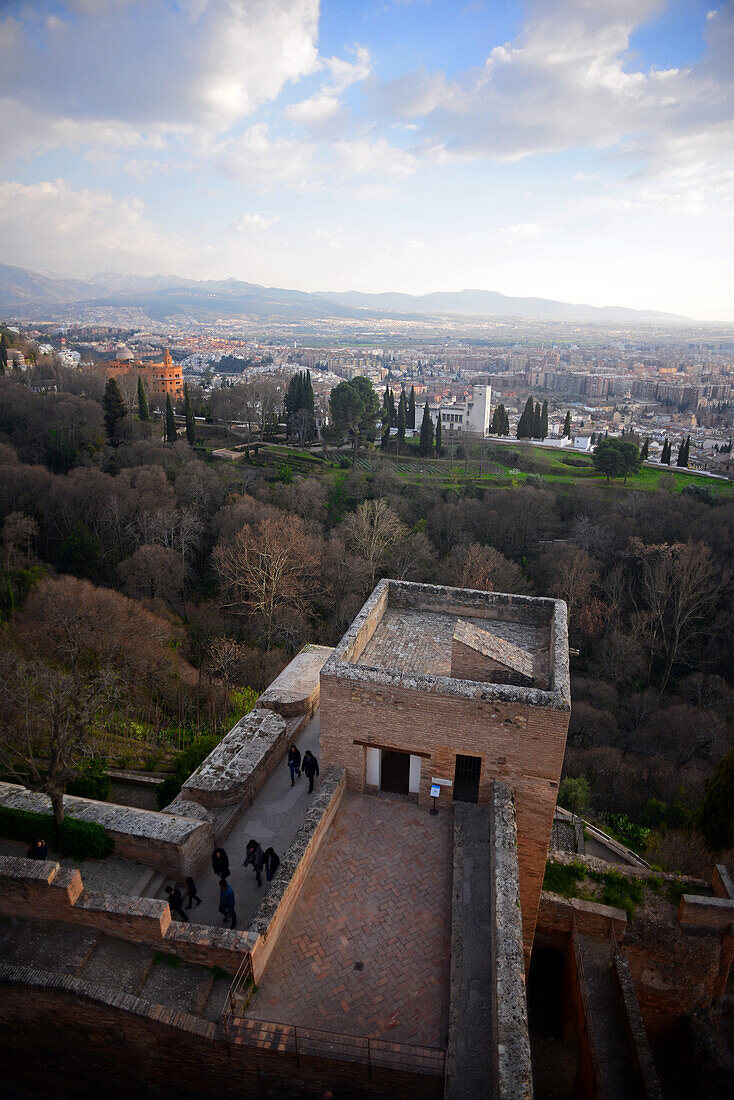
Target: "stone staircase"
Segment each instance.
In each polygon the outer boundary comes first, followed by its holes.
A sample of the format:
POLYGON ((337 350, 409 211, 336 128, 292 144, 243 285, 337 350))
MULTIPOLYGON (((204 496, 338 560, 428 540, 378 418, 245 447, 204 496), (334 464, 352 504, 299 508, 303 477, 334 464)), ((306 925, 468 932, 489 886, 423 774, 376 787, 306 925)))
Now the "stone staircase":
POLYGON ((151 1003, 181 1010, 213 1022, 220 1021, 232 978, 219 969, 185 963, 176 957, 143 945, 132 944, 93 929, 32 919, 0 917, 0 961, 7 964, 27 966, 42 971, 70 975, 103 989, 131 994, 151 1003))
POLYGON ((600 1096, 605 1100, 630 1100, 641 1095, 638 1082, 633 1069, 634 1061, 626 1029, 623 1009, 613 974, 613 945, 610 940, 580 933, 577 938, 579 954, 586 985, 590 1018, 587 1022, 591 1031, 598 1056, 598 1067, 601 1079, 598 1083, 600 1096))

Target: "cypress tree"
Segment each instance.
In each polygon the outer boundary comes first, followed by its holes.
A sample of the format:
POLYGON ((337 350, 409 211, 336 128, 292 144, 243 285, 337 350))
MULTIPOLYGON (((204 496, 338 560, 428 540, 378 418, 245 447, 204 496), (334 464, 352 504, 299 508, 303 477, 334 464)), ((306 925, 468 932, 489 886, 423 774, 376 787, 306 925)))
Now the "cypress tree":
POLYGON ((129 413, 116 380, 112 376, 107 383, 103 398, 104 418, 105 426, 110 443, 115 447, 121 440, 124 419, 129 413))
POLYGON ((532 395, 527 398, 526 404, 517 426, 517 438, 529 438, 532 432, 534 413, 534 403, 532 395))
POLYGON ((689 435, 686 440, 685 459, 685 463, 686 469, 689 465, 690 449, 691 439, 689 435))
POLYGON ((571 436, 571 425, 570 410, 568 410, 565 417, 563 431, 563 436, 570 438, 571 436))
POLYGON ((645 438, 645 440, 641 449, 640 454, 641 459, 644 461, 648 459, 649 451, 649 438, 645 438))
POLYGON ((501 406, 503 413, 503 426, 502 433, 505 437, 510 435, 510 426, 509 415, 504 405, 501 406))
POLYGON ((166 400, 165 419, 165 441, 169 443, 174 443, 177 438, 177 433, 174 413, 171 401, 170 394, 167 394, 166 400))
POLYGON ((188 444, 193 447, 195 442, 195 422, 187 382, 184 385, 185 409, 186 436, 188 444))
POLYGON ((408 404, 407 426, 413 429, 416 429, 416 407, 414 387, 412 384, 411 386, 408 404))
POLYGON ((428 402, 425 403, 420 432, 420 453, 422 457, 430 457, 433 447, 434 430, 432 418, 430 414, 428 402))
POLYGON ((0 375, 6 374, 5 373, 8 361, 7 356, 7 341, 6 334, 3 332, 0 336, 0 375))
POLYGON ((150 423, 150 415, 149 408, 142 378, 142 376, 138 375, 137 394, 138 414, 140 422, 150 423))
POLYGON ((435 444, 437 457, 441 457, 443 452, 442 443, 442 438, 441 415, 439 409, 435 432, 435 444))
POLYGON ((676 467, 683 467, 686 465, 685 450, 685 439, 680 444, 676 462, 676 467))
POLYGON ((548 437, 548 403, 546 398, 543 402, 541 414, 540 437, 542 440, 548 437))
POLYGON ((536 403, 534 409, 533 418, 532 437, 536 439, 541 439, 541 408, 540 403, 536 403))
POLYGON ((390 428, 397 426, 397 415, 393 391, 391 388, 388 392, 388 408, 390 416, 390 428))
POLYGON ((404 390, 399 401, 397 420, 397 436, 399 448, 404 444, 406 431, 406 404, 404 390))

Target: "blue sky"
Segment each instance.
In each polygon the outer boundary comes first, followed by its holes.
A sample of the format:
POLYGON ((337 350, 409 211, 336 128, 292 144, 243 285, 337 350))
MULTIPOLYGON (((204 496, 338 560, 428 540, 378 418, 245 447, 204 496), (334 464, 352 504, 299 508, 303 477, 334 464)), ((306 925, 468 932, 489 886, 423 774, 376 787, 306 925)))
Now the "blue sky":
POLYGON ((574 301, 665 309, 709 320, 734 320, 734 11, 730 0, 340 0, 17 0, 0 6, 0 125, 5 136, 0 183, 2 261, 53 273, 82 275, 102 271, 228 278, 307 289, 427 292, 474 287, 574 301))

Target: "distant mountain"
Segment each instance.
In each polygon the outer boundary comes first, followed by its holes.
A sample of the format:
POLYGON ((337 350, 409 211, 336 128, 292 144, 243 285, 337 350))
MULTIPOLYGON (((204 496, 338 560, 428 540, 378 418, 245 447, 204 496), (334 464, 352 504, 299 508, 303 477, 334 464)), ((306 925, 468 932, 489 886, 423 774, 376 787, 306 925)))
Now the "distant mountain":
POLYGON ((262 322, 424 316, 454 316, 599 323, 686 323, 691 319, 672 314, 619 307, 597 307, 536 298, 510 297, 493 291, 473 290, 433 293, 419 296, 397 293, 366 294, 357 292, 333 292, 311 293, 252 284, 235 280, 196 280, 171 276, 138 277, 111 273, 96 274, 85 280, 51 277, 16 267, 0 265, 0 314, 38 319, 55 309, 114 307, 138 309, 155 321, 187 317, 202 321, 224 318, 250 317, 262 322))
POLYGON ((647 310, 638 310, 621 307, 599 307, 583 304, 568 304, 560 301, 528 297, 510 297, 494 291, 464 290, 460 292, 437 292, 419 296, 396 293, 364 294, 357 292, 336 293, 326 292, 320 295, 324 299, 354 308, 416 314, 448 314, 481 317, 519 317, 536 320, 635 322, 684 322, 690 319, 677 315, 647 310))

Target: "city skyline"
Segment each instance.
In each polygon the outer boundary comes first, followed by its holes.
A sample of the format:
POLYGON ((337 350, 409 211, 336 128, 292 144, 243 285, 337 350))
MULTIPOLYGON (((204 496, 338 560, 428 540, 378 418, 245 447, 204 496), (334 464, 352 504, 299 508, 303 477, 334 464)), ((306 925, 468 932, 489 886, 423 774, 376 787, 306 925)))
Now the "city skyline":
POLYGON ((347 5, 301 0, 191 0, 142 4, 134 0, 50 0, 39 4, 7 3, 0 24, 3 132, 10 135, 0 189, 0 223, 4 262, 53 274, 82 275, 106 271, 248 281, 310 290, 423 293, 476 287, 506 294, 675 312, 707 321, 734 321, 732 246, 734 13, 731 5, 693 0, 568 0, 451 4, 441 0, 347 5))

